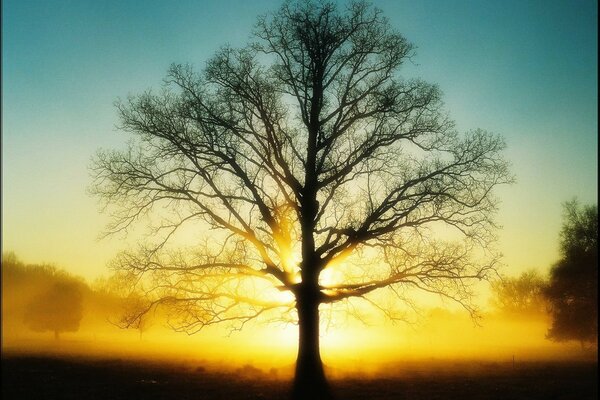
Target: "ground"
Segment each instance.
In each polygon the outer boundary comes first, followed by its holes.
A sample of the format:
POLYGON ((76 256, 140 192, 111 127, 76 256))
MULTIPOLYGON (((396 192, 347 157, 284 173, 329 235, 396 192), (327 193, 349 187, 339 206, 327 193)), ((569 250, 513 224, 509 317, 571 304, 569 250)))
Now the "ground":
MULTIPOLYGON (((243 399, 263 400, 286 399, 290 381, 277 375, 277 371, 262 371, 249 365, 223 373, 201 365, 152 360, 71 356, 16 354, 2 352, 2 399, 31 399, 62 400, 77 399, 128 400, 243 399)), ((438 399, 531 400, 582 400, 598 398, 597 362, 555 362, 506 364, 492 363, 453 363, 448 361, 441 363, 414 363, 404 367, 403 372, 395 376, 392 363, 379 377, 336 377, 330 381, 337 399, 385 399, 434 400, 438 399)))

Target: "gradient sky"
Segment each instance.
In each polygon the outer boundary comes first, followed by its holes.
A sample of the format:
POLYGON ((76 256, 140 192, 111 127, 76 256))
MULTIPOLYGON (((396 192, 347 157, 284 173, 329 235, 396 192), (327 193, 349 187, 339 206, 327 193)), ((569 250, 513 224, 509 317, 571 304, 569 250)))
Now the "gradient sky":
MULTIPOLYGON (((221 44, 244 45, 258 15, 277 8, 282 2, 273 0, 170 1, 76 0, 44 1, 2 0, 2 251, 14 251, 25 262, 50 262, 89 279, 108 273, 105 265, 125 243, 119 238, 96 240, 109 219, 99 212, 97 201, 85 193, 90 181, 87 165, 98 148, 120 147, 128 138, 114 128, 118 121, 113 103, 117 98, 159 86, 171 62, 192 63, 199 69, 221 44)), ((597 107, 597 2, 593 0, 537 1, 417 1, 379 0, 372 3, 383 10, 392 25, 418 47, 417 55, 404 71, 407 76, 418 76, 441 87, 448 111, 462 131, 479 127, 504 135, 508 144, 507 157, 512 163, 518 182, 497 192, 502 201, 498 219, 501 225, 499 245, 505 256, 505 273, 516 274, 531 267, 546 271, 558 256, 558 234, 561 222, 561 203, 577 196, 583 203, 597 203, 598 138, 597 107)))

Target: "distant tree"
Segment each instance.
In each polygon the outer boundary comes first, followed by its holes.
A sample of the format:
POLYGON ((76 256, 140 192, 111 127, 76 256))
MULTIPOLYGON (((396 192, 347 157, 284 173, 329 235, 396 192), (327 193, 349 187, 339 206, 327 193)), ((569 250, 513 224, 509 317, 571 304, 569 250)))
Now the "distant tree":
POLYGON ((243 49, 222 48, 199 75, 188 66, 174 65, 167 76, 165 89, 158 93, 148 92, 118 104, 123 129, 137 138, 128 150, 99 152, 93 167, 96 182, 92 190, 110 205, 117 205, 109 232, 123 232, 147 214, 155 220, 152 243, 144 243, 138 252, 124 252, 115 262, 115 267, 131 276, 131 282, 143 288, 149 300, 147 309, 170 303, 172 327, 191 334, 210 324, 228 323, 238 330, 248 321, 263 316, 278 317, 290 311, 300 327, 293 397, 301 399, 329 398, 319 345, 319 308, 353 299, 375 305, 374 292, 388 291, 398 301, 409 300, 411 288, 452 299, 474 314, 473 283, 488 277, 498 259, 488 245, 494 241, 496 201, 492 189, 513 179, 502 155, 505 145, 501 137, 479 130, 460 135, 443 109, 439 88, 420 80, 403 78, 397 71, 414 53, 414 47, 388 24, 380 11, 362 2, 347 3, 302 1, 286 3, 277 11, 259 19, 254 32, 255 41, 243 49), (186 251, 168 251, 168 245, 181 229, 194 224, 204 239, 186 251), (456 233, 460 241, 438 240, 435 233, 446 228, 456 233), (335 271, 339 279, 327 280, 324 276, 335 271))
POLYGON ((76 281, 60 281, 54 283, 47 290, 36 296, 29 302, 26 308, 24 318, 24 323, 35 331, 53 331, 56 339, 59 339, 60 332, 73 332, 77 331, 83 314, 82 303, 82 295, 81 284, 76 281))
POLYGON ((48 264, 26 264, 19 259, 14 252, 2 253, 2 279, 3 289, 12 290, 10 289, 26 285, 30 288, 33 286, 37 287, 40 286, 44 287, 48 286, 48 282, 52 282, 69 276, 64 271, 58 270, 55 266, 48 264))
POLYGON ((497 310, 507 314, 527 316, 547 314, 548 303, 544 295, 544 291, 547 285, 546 280, 535 270, 523 272, 519 277, 503 277, 491 283, 492 295, 491 303, 497 310))
POLYGON ((549 285, 545 293, 551 306, 552 325, 548 332, 548 338, 557 341, 577 340, 581 342, 582 347, 586 342, 597 345, 598 335, 598 212, 597 205, 581 206, 574 200, 564 204, 564 219, 560 236, 561 260, 552 268, 549 285))
POLYGON ((1 306, 3 334, 3 339, 18 334, 21 330, 16 328, 23 323, 23 311, 27 302, 25 298, 23 288, 25 281, 23 278, 24 274, 24 265, 17 257, 14 252, 2 252, 1 275, 1 295, 2 297, 1 306))
POLYGON ((10 252, 3 252, 2 255, 2 269, 3 273, 7 268, 15 268, 18 266, 22 266, 23 264, 18 258, 14 252, 12 251, 8 251, 10 252))
POLYGON ((154 308, 152 313, 148 312, 149 304, 147 299, 139 293, 130 293, 125 297, 121 297, 121 311, 119 319, 116 324, 121 327, 138 330, 139 338, 141 341, 144 333, 150 329, 156 316, 157 308, 154 308))
POLYGON ((9 329, 10 334, 20 332, 20 327, 24 322, 24 317, 25 313, 33 299, 48 291, 51 286, 57 282, 70 281, 74 279, 72 276, 50 264, 28 264, 20 261, 16 255, 12 253, 3 253, 2 258, 2 318, 3 322, 8 324, 16 329, 9 329))
POLYGON ((148 309, 150 305, 147 298, 140 291, 132 290, 131 284, 127 281, 127 277, 118 271, 107 278, 99 278, 95 281, 93 286, 97 293, 101 293, 107 299, 111 299, 110 303, 112 304, 110 315, 107 318, 110 323, 121 328, 130 329, 134 329, 138 331, 140 341, 143 337, 143 335, 154 323, 157 311, 156 307, 153 308, 154 312, 150 313, 148 309))

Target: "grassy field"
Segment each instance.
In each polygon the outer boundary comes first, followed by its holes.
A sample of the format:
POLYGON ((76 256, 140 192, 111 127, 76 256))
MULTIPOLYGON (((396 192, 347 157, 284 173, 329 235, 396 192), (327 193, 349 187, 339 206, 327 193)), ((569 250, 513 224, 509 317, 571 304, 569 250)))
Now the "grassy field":
MULTIPOLYGON (((249 365, 223 372, 202 364, 123 358, 18 354, 2 352, 2 399, 30 399, 100 399, 104 400, 121 399, 178 399, 211 399, 287 399, 290 382, 289 378, 280 377, 275 370, 263 371, 249 365)), ((491 399, 506 400, 515 399, 540 400, 565 399, 582 400, 598 398, 597 362, 555 362, 506 364, 453 362, 446 361, 403 364, 401 368, 391 364, 374 377, 357 376, 335 377, 330 382, 337 399, 369 399, 448 400, 491 399)))

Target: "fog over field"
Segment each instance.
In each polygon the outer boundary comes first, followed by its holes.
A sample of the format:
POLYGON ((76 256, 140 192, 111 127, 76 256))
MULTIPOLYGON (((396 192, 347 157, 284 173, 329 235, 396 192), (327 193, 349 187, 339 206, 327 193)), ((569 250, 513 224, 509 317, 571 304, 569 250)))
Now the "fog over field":
MULTIPOLYGON (((145 327, 125 329, 119 326, 119 317, 127 310, 128 299, 123 297, 103 279, 91 284, 48 265, 26 265, 13 255, 5 255, 2 270, 2 349, 7 353, 70 355, 150 359, 205 363, 216 368, 235 369, 250 365, 263 371, 278 370, 280 375, 292 373, 297 349, 297 326, 292 323, 257 321, 236 332, 221 326, 209 326, 193 336, 172 331, 162 310, 150 315, 145 327), (58 283, 70 282, 77 285, 80 296, 71 301, 80 301, 81 317, 74 328, 62 327, 60 321, 55 325, 61 332, 57 340, 50 325, 42 330, 29 327, 26 316, 35 305, 35 299, 58 283)), ((333 374, 368 375, 386 373, 386 367, 395 363, 394 372, 401 372, 406 365, 423 362, 480 362, 509 363, 513 362, 594 360, 598 352, 593 348, 582 348, 578 342, 556 343, 545 338, 551 321, 545 312, 519 314, 503 312, 488 303, 480 319, 475 320, 462 309, 422 308, 411 320, 391 322, 381 315, 362 321, 347 315, 341 318, 334 312, 328 315, 324 307, 321 339, 323 361, 333 374)), ((58 304, 57 315, 65 304, 58 304)))
POLYGON ((351 399, 450 400, 591 400, 597 398, 598 316, 598 0, 505 1, 439 0, 179 0, 175 2, 127 0, 2 0, 2 286, 1 335, 3 399, 160 399, 347 400, 351 399))

